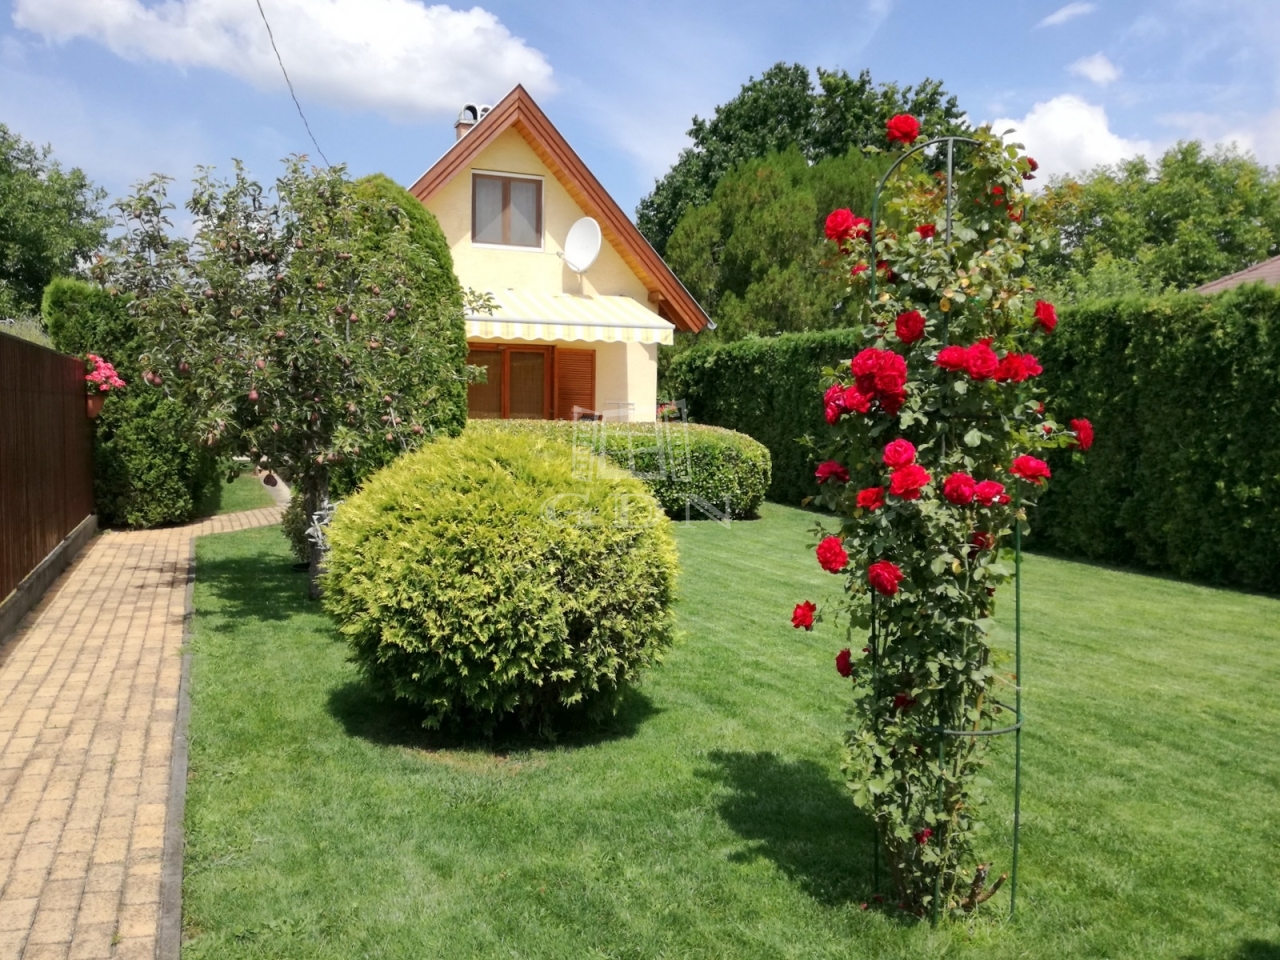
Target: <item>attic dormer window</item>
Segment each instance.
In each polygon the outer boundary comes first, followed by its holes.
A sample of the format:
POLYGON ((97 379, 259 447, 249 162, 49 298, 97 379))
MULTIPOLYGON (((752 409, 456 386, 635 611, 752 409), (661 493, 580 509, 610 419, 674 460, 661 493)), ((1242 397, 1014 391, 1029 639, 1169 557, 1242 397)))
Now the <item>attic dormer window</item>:
POLYGON ((542 180, 537 178, 483 174, 473 174, 473 243, 526 247, 542 247, 542 180))

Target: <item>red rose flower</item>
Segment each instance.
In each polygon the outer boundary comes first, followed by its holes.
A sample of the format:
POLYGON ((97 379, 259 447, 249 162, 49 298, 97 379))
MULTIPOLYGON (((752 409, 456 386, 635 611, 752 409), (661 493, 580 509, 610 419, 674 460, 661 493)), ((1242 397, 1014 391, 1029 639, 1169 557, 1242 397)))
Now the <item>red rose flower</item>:
POLYGON ((1011 208, 1008 212, 1008 219, 1013 222, 1017 223, 1021 223, 1025 213, 1021 210, 1015 210, 1011 208))
POLYGON ((883 274, 887 283, 895 283, 897 280, 897 275, 890 269, 887 261, 881 260, 876 262, 876 271, 883 274))
POLYGON ((1022 382, 1031 377, 1040 374, 1043 370, 1036 357, 1030 354, 1024 354, 1008 353, 999 363, 994 378, 998 382, 1022 382))
POLYGON ((881 406, 886 413, 890 415, 895 415, 898 413, 905 401, 905 391, 898 390, 892 393, 882 394, 879 398, 881 406))
POLYGON ((811 631, 814 623, 814 615, 817 609, 816 605, 809 601, 805 601, 796 605, 793 612, 792 619, 792 624, 794 628, 802 628, 807 631, 811 631))
POLYGON ((977 530, 971 536, 970 544, 979 550, 991 550, 995 545, 995 538, 993 534, 987 531, 977 530))
POLYGON ((828 405, 834 403, 838 405, 842 404, 845 389, 842 384, 836 383, 827 389, 824 394, 824 404, 828 405))
POLYGON ((973 380, 984 380, 992 378, 998 370, 999 360, 986 341, 980 341, 967 348, 965 360, 965 370, 973 380))
POLYGON ((1004 205, 1004 188, 998 185, 996 185, 991 188, 990 192, 993 196, 993 205, 998 207, 1004 205))
POLYGON ((915 228, 920 237, 926 240, 934 238, 936 234, 936 226, 933 222, 919 225, 915 228))
POLYGON ((885 596, 893 596, 898 592, 900 583, 903 578, 902 570, 896 565, 888 561, 882 560, 871 564, 868 570, 868 580, 871 586, 879 593, 885 596))
POLYGON ((914 838, 918 845, 926 845, 933 834, 933 831, 929 828, 925 828, 914 834, 914 838))
POLYGON ((853 667, 851 659, 851 651, 847 648, 840 651, 837 655, 835 660, 837 672, 844 678, 850 677, 853 673, 853 667))
POLYGON ((858 507, 870 510, 875 510, 884 506, 885 502, 884 495, 886 489, 882 486, 866 488, 859 491, 856 497, 856 504, 858 507))
POLYGON ((853 266, 850 271, 850 276, 855 277, 864 272, 868 269, 868 265, 865 263, 860 263, 853 266))
POLYGON ((816 479, 819 484, 832 480, 842 484, 849 482, 849 474, 847 468, 842 464, 833 460, 829 460, 818 465, 815 474, 816 479))
POLYGON ((1025 158, 1030 171, 1022 173, 1022 179, 1030 181, 1029 180, 1035 179, 1034 174, 1039 168, 1039 163, 1032 157, 1028 156, 1025 158))
POLYGON ((984 507, 989 507, 995 504, 1007 504, 1009 500, 1004 485, 996 481, 986 480, 978 483, 975 488, 975 500, 984 507))
POLYGON ((974 500, 976 484, 971 476, 963 472, 954 472, 944 480, 943 492, 946 499, 956 505, 968 505, 974 500))
POLYGON ((908 345, 917 341, 923 336, 925 325, 925 319, 919 311, 913 310, 898 314, 895 320, 895 331, 900 341, 908 345))
POLYGON ((893 703, 894 710, 908 712, 916 703, 916 698, 912 697, 904 692, 895 695, 893 703))
POLYGON ((897 469, 892 472, 890 478, 889 492, 905 500, 915 500, 920 498, 922 488, 930 482, 931 477, 923 468, 915 464, 911 464, 897 469))
POLYGON ((834 243, 842 243, 853 235, 854 227, 854 216, 851 210, 844 208, 831 211, 825 222, 825 236, 834 243))
POLYGON ((843 406, 850 411, 864 414, 869 411, 873 396, 861 393, 855 385, 846 389, 843 394, 843 406))
POLYGON ((916 448, 908 440, 897 438, 885 446, 882 459, 885 465, 895 469, 914 463, 916 458, 916 448))
POLYGON ((1094 441, 1094 431, 1089 419, 1080 418, 1071 420, 1069 424, 1070 428, 1076 435, 1075 446, 1082 452, 1090 449, 1094 441))
POLYGON ((920 123, 915 117, 908 114, 899 114, 889 119, 886 125, 886 136, 890 143, 901 143, 905 145, 912 144, 920 134, 920 123))
POLYGON ((1046 334, 1053 333, 1058 321, 1054 305, 1046 301, 1037 299, 1034 310, 1034 316, 1037 323, 1046 334))
POLYGON ((956 345, 950 345, 941 349, 934 361, 936 365, 945 370, 953 372, 964 371, 967 361, 967 353, 964 347, 956 345))
POLYGON ((835 425, 843 413, 845 412, 842 406, 835 404, 827 404, 825 408, 825 416, 826 422, 830 425, 835 425))
POLYGON ((1023 455, 1014 459, 1010 469, 1012 474, 1034 484, 1039 485, 1047 478, 1051 477, 1051 471, 1047 464, 1043 461, 1027 455, 1023 455))
POLYGON ((871 394, 875 392, 875 381, 876 375, 880 368, 882 351, 878 348, 868 347, 859 352, 851 361, 851 370, 855 378, 858 388, 862 393, 871 394))
POLYGON ((828 536, 821 541, 817 548, 817 557, 821 566, 826 570, 832 573, 838 573, 848 565, 848 556, 842 545, 841 538, 836 536, 828 536))

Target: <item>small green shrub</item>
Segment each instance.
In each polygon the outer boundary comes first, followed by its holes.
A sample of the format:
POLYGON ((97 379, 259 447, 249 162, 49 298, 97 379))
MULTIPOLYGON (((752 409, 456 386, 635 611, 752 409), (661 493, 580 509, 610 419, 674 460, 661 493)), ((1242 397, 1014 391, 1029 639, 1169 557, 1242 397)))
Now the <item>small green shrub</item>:
POLYGON ((197 441, 193 430, 194 417, 185 405, 144 384, 138 358, 145 351, 125 298, 112 296, 98 286, 69 278, 57 278, 45 290, 42 311, 54 348, 69 354, 97 353, 112 363, 129 387, 110 393, 95 423, 94 482, 96 508, 101 521, 107 525, 146 528, 168 523, 188 522, 215 488, 222 474, 220 461, 197 441))
POLYGON ((306 534, 312 522, 306 513, 302 495, 299 491, 293 489, 288 505, 282 513, 280 523, 282 532, 288 542, 295 557, 299 562, 307 562, 310 557, 310 541, 306 534))
POLYGON ((376 689, 422 706, 427 727, 474 722, 489 730, 507 715, 548 732, 566 707, 597 716, 613 709, 622 690, 671 643, 676 554, 668 523, 641 482, 607 465, 589 480, 575 477, 573 449, 545 435, 470 428, 459 438, 443 439, 405 455, 366 481, 338 510, 328 532, 330 545, 323 582, 323 603, 351 645, 354 660, 376 689))
POLYGON ((709 514, 700 511, 698 500, 720 512, 726 510, 733 519, 754 518, 770 484, 771 460, 769 449, 746 435, 722 428, 696 424, 576 424, 558 421, 507 420, 473 422, 472 429, 493 429, 551 436, 599 452, 602 448, 609 461, 634 473, 648 487, 670 517, 684 518, 688 504, 690 519, 704 518, 709 514))
POLYGON ((771 456, 772 471, 767 496, 772 501, 795 505, 818 492, 814 478, 815 450, 798 442, 804 436, 827 436, 819 372, 851 358, 858 347, 857 330, 828 330, 750 339, 691 349, 670 361, 663 384, 664 395, 687 402, 690 417, 700 423, 720 426, 746 434, 766 446, 771 456))

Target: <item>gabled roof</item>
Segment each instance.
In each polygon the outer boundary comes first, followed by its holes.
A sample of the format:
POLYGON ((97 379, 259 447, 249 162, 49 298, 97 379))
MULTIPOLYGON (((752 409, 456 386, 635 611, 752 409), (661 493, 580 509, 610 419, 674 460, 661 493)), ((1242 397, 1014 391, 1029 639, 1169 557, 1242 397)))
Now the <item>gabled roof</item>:
POLYGON ((1244 284, 1261 282, 1273 286, 1280 286, 1280 255, 1261 262, 1245 269, 1210 282, 1196 288, 1196 292, 1203 294, 1218 293, 1244 284))
POLYGON ((573 150, 524 88, 518 84, 414 183, 409 192, 425 204, 508 128, 515 128, 582 210, 599 222, 604 237, 649 291, 650 299, 658 302, 660 315, 682 330, 696 333, 710 322, 705 312, 573 150))

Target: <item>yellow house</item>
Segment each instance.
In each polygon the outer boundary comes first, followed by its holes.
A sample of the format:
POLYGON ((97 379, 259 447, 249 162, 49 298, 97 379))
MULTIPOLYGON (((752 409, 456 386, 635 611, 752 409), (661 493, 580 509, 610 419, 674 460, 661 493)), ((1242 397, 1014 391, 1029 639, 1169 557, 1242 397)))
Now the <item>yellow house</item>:
POLYGON ((656 414, 658 345, 672 343, 673 330, 698 331, 709 323, 705 313, 520 85, 490 109, 467 105, 458 119, 456 144, 411 187, 411 192, 436 216, 450 246, 457 275, 463 286, 492 294, 495 313, 467 317, 469 363, 488 368, 487 382, 469 388, 469 414, 474 418, 609 419, 652 422, 656 414), (566 255, 566 242, 575 223, 575 234, 599 237, 597 257, 586 268, 576 244, 566 255))

